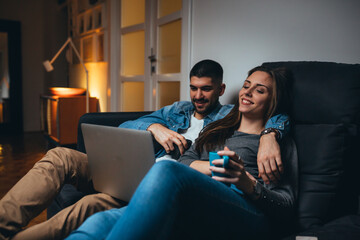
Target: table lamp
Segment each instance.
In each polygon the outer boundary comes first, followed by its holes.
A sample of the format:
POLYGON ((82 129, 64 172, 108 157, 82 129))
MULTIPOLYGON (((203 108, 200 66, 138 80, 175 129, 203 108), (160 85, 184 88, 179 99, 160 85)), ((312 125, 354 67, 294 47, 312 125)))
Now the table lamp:
POLYGON ((86 113, 90 112, 89 111, 89 92, 88 88, 89 86, 88 71, 84 64, 84 63, 81 57, 72 40, 70 36, 67 40, 56 54, 51 60, 52 61, 47 60, 43 62, 43 64, 47 72, 49 72, 53 70, 54 68, 52 65, 52 63, 56 60, 59 55, 65 48, 69 43, 83 67, 85 71, 86 75, 86 113))

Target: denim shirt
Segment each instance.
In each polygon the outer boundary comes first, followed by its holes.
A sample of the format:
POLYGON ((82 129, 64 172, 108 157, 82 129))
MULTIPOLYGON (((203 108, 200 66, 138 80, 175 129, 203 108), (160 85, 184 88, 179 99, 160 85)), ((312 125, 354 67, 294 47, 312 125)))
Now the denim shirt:
POLYGON ((265 126, 265 129, 270 128, 274 128, 278 130, 279 130, 280 135, 280 139, 282 139, 290 130, 290 123, 289 116, 285 114, 279 114, 274 116, 268 120, 265 126))
MULTIPOLYGON (((195 109, 193 105, 190 101, 180 101, 170 105, 162 108, 148 115, 143 116, 135 120, 127 121, 122 124, 118 127, 125 128, 141 130, 146 130, 151 125, 155 123, 161 124, 173 131, 178 132, 181 130, 185 130, 189 128, 191 116, 194 112, 195 109)), ((211 122, 221 119, 227 115, 233 107, 234 105, 230 104, 226 105, 222 105, 218 103, 214 110, 204 118, 204 127, 211 122)), ((276 115, 270 119, 267 123, 265 127, 268 128, 275 128, 279 130, 281 136, 289 131, 289 121, 287 115, 276 115)), ((157 158, 162 156, 166 154, 165 150, 162 149, 156 153, 155 157, 157 158)))

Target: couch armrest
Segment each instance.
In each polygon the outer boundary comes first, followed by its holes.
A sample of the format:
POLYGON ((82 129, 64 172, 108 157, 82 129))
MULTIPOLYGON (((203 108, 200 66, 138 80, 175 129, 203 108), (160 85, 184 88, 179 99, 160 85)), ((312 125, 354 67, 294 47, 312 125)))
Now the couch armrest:
POLYGON ((141 112, 109 112, 87 113, 80 117, 78 125, 77 146, 77 150, 86 153, 83 136, 81 128, 81 124, 83 123, 87 123, 91 124, 111 126, 117 127, 118 126, 122 123, 129 120, 133 120, 138 118, 144 115, 152 113, 151 111, 145 111, 141 112))

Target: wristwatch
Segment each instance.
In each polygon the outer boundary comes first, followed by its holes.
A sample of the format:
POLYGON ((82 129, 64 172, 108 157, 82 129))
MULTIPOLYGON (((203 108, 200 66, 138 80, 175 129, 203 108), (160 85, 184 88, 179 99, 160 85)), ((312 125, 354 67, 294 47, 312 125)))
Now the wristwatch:
POLYGON ((259 199, 260 195, 261 196, 262 191, 262 187, 260 183, 256 180, 256 182, 254 186, 253 191, 250 195, 249 193, 249 197, 253 200, 255 200, 259 199))
POLYGON ((270 133, 273 132, 275 133, 275 136, 277 140, 280 139, 280 134, 278 130, 274 128, 267 128, 265 129, 260 133, 260 137, 262 137, 262 136, 270 133))

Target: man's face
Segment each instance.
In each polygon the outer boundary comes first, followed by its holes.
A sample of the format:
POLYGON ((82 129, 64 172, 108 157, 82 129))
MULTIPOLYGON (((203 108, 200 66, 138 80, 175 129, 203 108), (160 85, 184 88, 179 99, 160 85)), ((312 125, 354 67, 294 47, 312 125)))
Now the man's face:
POLYGON ((225 84, 217 85, 212 82, 211 78, 207 77, 199 77, 194 76, 190 78, 190 95, 192 103, 195 108, 195 117, 199 119, 203 118, 210 113, 216 106, 220 96, 223 95, 225 88, 225 84))

